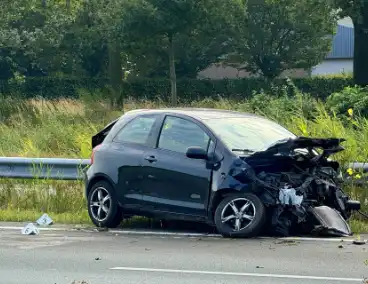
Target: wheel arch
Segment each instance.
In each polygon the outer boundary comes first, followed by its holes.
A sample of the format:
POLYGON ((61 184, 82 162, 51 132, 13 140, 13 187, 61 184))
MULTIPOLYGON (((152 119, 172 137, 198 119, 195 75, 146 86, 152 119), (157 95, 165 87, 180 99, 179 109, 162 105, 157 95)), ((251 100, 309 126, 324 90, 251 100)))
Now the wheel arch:
POLYGON ((113 180, 106 175, 104 174, 96 174, 90 179, 86 188, 85 191, 86 198, 87 198, 93 186, 94 185, 98 182, 103 181, 108 182, 112 187, 114 191, 115 189, 115 183, 112 181, 113 180))
POLYGON ((222 200, 227 196, 231 194, 242 192, 238 190, 233 188, 224 188, 215 192, 211 201, 210 207, 209 210, 209 217, 212 222, 214 219, 214 215, 217 207, 221 201, 222 200))

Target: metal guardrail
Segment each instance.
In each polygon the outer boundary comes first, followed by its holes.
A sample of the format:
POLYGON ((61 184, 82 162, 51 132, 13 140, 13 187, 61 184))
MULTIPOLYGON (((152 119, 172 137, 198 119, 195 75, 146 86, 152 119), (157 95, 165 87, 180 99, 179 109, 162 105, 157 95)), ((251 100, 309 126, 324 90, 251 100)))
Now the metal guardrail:
MULTIPOLYGON (((83 172, 87 169, 90 164, 90 159, 77 159, 55 158, 32 158, 10 157, 0 157, 0 178, 38 179, 70 180, 79 180, 83 179, 83 172)), ((347 166, 357 171, 368 172, 368 163, 353 162, 347 166)))
POLYGON ((34 158, 0 157, 0 178, 8 178, 31 179, 43 179, 66 180, 78 180, 83 179, 83 172, 90 164, 90 159, 76 159, 54 158, 34 158))
POLYGON ((361 171, 365 173, 367 173, 368 171, 368 163, 354 162, 349 164, 349 168, 350 168, 356 171, 361 171))

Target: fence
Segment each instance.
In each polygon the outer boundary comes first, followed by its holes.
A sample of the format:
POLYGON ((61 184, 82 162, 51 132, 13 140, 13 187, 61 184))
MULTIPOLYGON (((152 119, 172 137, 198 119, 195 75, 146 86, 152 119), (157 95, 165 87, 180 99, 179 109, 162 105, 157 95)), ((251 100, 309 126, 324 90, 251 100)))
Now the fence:
MULTIPOLYGON (((79 180, 83 179, 83 172, 87 169, 90 164, 90 159, 76 159, 54 158, 29 158, 7 157, 0 157, 0 178, 38 179, 70 180, 79 180)), ((348 167, 357 171, 368 172, 368 163, 363 163, 356 162, 348 164, 348 167)))

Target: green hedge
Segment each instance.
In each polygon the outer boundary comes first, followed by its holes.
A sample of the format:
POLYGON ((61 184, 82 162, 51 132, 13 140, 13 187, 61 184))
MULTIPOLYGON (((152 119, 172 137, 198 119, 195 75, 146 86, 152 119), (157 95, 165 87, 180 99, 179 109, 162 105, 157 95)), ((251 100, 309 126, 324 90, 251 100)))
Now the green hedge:
MULTIPOLYGON (((283 79, 276 80, 271 84, 262 79, 248 78, 243 79, 207 80, 181 79, 177 81, 177 89, 179 98, 189 100, 207 97, 217 97, 242 98, 251 96, 253 92, 259 92, 263 91, 270 94, 279 93, 279 88, 286 86, 286 90, 292 91, 291 86, 283 79)), ((74 97, 78 96, 78 89, 86 89, 91 91, 104 88, 108 86, 108 80, 104 78, 63 78, 43 77, 45 78, 28 78, 23 82, 0 82, 0 93, 11 94, 18 94, 26 98, 41 96, 47 98, 74 97)), ((314 78, 303 78, 293 79, 293 84, 303 92, 309 93, 314 97, 324 99, 332 93, 340 91, 346 86, 353 86, 352 78, 346 77, 326 78, 320 77, 314 78)), ((125 96, 129 96, 137 98, 146 98, 150 99, 160 97, 166 100, 170 95, 170 81, 165 79, 156 80, 152 79, 144 79, 126 82, 123 82, 123 91, 125 96)))
POLYGON ((21 97, 28 98, 36 97, 41 96, 47 98, 74 97, 77 97, 77 90, 81 88, 93 91, 94 90, 103 88, 109 81, 105 79, 95 78, 76 78, 54 77, 43 77, 41 78, 27 78, 22 82, 8 82, 0 81, 0 93, 20 95, 21 97))

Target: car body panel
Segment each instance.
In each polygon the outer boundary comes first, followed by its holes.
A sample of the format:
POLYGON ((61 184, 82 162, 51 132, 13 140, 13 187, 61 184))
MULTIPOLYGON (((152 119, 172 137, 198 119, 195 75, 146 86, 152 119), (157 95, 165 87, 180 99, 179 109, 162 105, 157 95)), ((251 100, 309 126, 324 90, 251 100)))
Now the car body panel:
POLYGON ((211 168, 208 168, 206 161, 190 159, 179 153, 158 149, 153 150, 149 150, 143 155, 148 156, 153 156, 158 160, 154 162, 144 161, 143 171, 144 175, 142 188, 144 205, 147 209, 178 214, 185 214, 206 217, 206 212, 211 180, 211 168))

